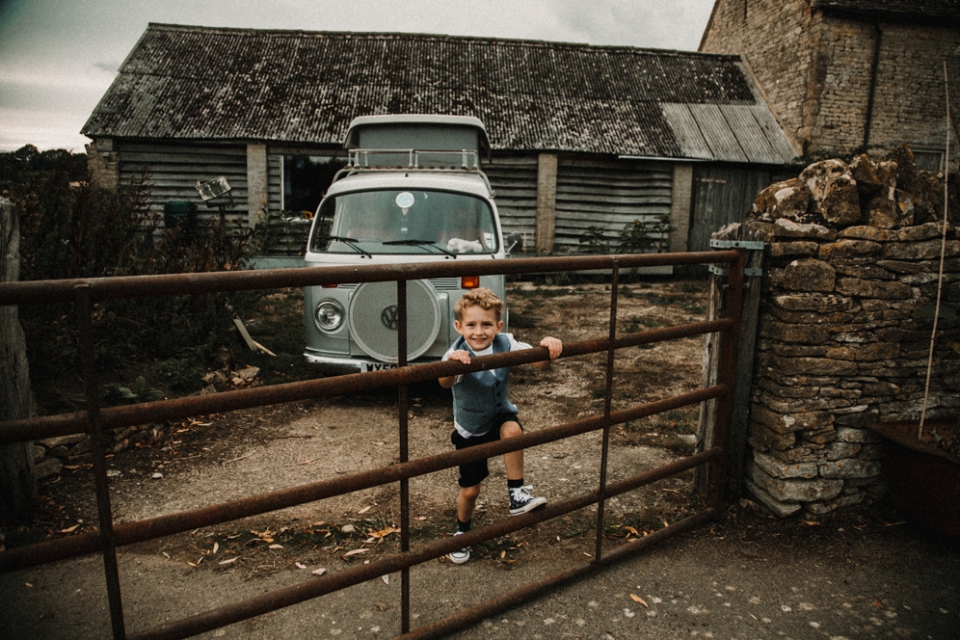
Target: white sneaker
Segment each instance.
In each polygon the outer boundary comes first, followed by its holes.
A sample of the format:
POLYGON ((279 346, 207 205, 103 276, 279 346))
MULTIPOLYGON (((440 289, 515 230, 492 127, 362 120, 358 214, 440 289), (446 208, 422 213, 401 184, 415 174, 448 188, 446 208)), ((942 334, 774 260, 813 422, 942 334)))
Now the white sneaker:
POLYGON ((510 507, 509 511, 511 516, 523 514, 541 507, 545 505, 547 501, 544 497, 532 497, 529 492, 533 487, 529 485, 523 487, 509 489, 510 507))
MULTIPOLYGON (((458 565, 466 563, 470 558, 470 551, 469 547, 464 547, 464 548, 448 553, 448 556, 451 562, 458 565)), ((458 531, 453 535, 456 536, 460 535, 464 532, 458 531)))

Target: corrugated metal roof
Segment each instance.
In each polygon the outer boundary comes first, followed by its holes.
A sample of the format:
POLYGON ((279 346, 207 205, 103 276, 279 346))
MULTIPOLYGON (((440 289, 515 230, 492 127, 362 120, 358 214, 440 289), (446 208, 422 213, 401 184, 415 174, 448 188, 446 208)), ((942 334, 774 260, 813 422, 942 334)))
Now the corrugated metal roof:
POLYGON ((749 79, 739 56, 544 42, 401 34, 249 30, 150 24, 81 132, 90 137, 288 141, 340 145, 352 117, 391 113, 426 113, 476 116, 484 121, 494 150, 542 150, 776 164, 789 162, 797 154, 749 79))

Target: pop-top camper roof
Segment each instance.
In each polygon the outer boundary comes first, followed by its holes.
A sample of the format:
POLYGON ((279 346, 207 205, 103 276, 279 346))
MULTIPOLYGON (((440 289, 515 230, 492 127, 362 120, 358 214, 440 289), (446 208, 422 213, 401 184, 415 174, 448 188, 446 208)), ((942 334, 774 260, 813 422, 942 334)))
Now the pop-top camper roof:
POLYGON ((468 116, 436 115, 380 115, 357 117, 350 123, 343 146, 348 149, 413 149, 439 151, 475 151, 488 150, 490 146, 484 125, 479 118, 468 116))

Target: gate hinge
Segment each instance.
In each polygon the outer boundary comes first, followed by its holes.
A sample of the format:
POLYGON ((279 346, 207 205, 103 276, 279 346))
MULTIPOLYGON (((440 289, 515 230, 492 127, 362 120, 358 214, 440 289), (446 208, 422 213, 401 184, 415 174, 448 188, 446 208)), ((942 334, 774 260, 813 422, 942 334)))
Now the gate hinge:
MULTIPOLYGON (((756 267, 749 267, 744 269, 744 277, 761 277, 763 274, 762 268, 756 267)), ((719 267, 711 264, 708 268, 710 273, 719 276, 727 276, 729 273, 729 269, 724 267, 719 267)))
POLYGON ((765 243, 761 241, 721 240, 717 239, 711 239, 709 243, 710 247, 723 249, 730 248, 741 248, 749 250, 761 251, 765 249, 765 243))

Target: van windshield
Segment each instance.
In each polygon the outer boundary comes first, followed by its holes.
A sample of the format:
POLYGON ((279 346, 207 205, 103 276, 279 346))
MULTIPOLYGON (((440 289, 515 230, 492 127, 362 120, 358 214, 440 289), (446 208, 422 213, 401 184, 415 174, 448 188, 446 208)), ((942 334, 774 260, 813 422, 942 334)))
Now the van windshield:
POLYGON ((313 226, 310 242, 310 251, 329 253, 394 254, 492 254, 499 249, 493 213, 489 204, 481 198, 463 193, 416 190, 371 190, 330 197, 323 201, 313 226))

